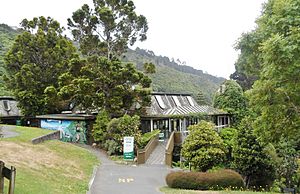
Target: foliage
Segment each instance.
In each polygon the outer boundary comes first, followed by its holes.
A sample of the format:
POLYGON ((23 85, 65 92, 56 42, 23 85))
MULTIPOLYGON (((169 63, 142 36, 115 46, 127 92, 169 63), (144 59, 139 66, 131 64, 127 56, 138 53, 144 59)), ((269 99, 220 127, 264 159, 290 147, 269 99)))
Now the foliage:
POLYGON ((12 29, 12 28, 5 24, 0 24, 0 96, 10 96, 11 94, 11 92, 6 89, 3 79, 3 75, 7 74, 6 73, 4 63, 4 57, 9 48, 11 47, 13 43, 15 38, 20 32, 16 30, 12 29))
POLYGON ((238 132, 237 129, 233 128, 223 128, 219 134, 222 139, 226 149, 226 165, 229 166, 230 166, 230 162, 232 161, 232 150, 234 146, 236 137, 238 132))
POLYGON ((221 170, 219 171, 202 173, 204 172, 181 172, 183 171, 169 173, 166 177, 166 182, 169 187, 174 188, 186 189, 203 190, 222 190, 227 188, 232 189, 240 189, 244 187, 244 183, 242 177, 237 172, 230 170, 221 170))
POLYGON ((200 89, 195 99, 199 106, 200 105, 208 105, 208 101, 201 90, 200 89))
POLYGON ((103 146, 107 151, 108 156, 109 155, 113 155, 117 154, 118 155, 122 153, 122 148, 120 144, 115 141, 111 139, 107 139, 109 140, 106 140, 103 146))
POLYGON ((238 128, 238 133, 236 139, 236 143, 233 148, 232 154, 234 159, 233 161, 235 169, 244 176, 247 188, 254 187, 258 188, 260 187, 266 187, 270 186, 275 175, 275 171, 274 166, 271 161, 271 157, 265 152, 264 147, 258 140, 256 135, 254 134, 252 125, 253 119, 247 117, 243 119, 238 128))
POLYGON ((217 108, 222 109, 233 115, 233 121, 234 125, 237 125, 246 114, 247 112, 247 105, 245 96, 244 96, 242 88, 238 85, 238 83, 232 80, 227 80, 221 85, 219 90, 218 91, 215 95, 214 99, 213 106, 217 108))
POLYGON ((187 93, 191 93, 195 97, 200 90, 202 91, 205 98, 208 104, 211 104, 213 95, 218 88, 218 86, 226 79, 217 77, 204 73, 200 70, 197 70, 189 66, 185 65, 180 65, 174 61, 165 56, 157 56, 151 51, 136 48, 134 51, 129 49, 125 56, 122 60, 130 62, 135 64, 139 70, 143 70, 143 63, 154 63, 156 66, 156 72, 148 76, 153 80, 152 86, 153 90, 157 92, 168 92, 187 93))
POLYGON ((111 60, 115 56, 119 56, 125 52, 126 52, 128 44, 133 45, 138 40, 143 41, 147 38, 146 34, 148 29, 147 20, 143 15, 137 15, 135 11, 135 6, 133 1, 121 0, 114 1, 108 0, 93 0, 94 9, 85 4, 79 9, 73 13, 72 19, 68 19, 68 24, 76 41, 79 41, 80 45, 80 49, 83 54, 89 56, 93 55, 104 56, 111 60))
POLYGON ((189 126, 188 129, 190 133, 187 137, 183 143, 181 153, 184 158, 188 161, 192 163, 193 167, 202 171, 206 171, 215 165, 221 163, 225 155, 224 149, 225 151, 224 145, 222 140, 214 129, 214 124, 204 121, 202 121, 198 124, 189 126))
POLYGON ((160 130, 153 130, 153 131, 142 134, 138 147, 141 149, 145 147, 152 138, 156 136, 160 133, 160 130))
POLYGON ((105 137, 104 140, 112 140, 115 142, 109 142, 112 146, 112 147, 117 149, 118 148, 122 149, 123 141, 123 137, 128 136, 133 136, 134 138, 135 144, 135 148, 137 148, 138 144, 141 140, 141 133, 139 129, 140 123, 140 117, 136 115, 133 116, 125 115, 123 117, 117 118, 112 119, 107 125, 107 132, 105 137))
MULTIPOLYGON (((47 194, 54 193, 60 194, 71 193, 86 193, 88 189, 88 184, 94 168, 99 162, 94 154, 87 150, 71 144, 54 140, 52 141, 47 141, 41 144, 33 146, 31 142, 31 139, 53 132, 52 130, 48 130, 36 128, 22 127, 17 127, 13 130, 20 134, 20 135, 16 137, 3 139, 0 138, 0 146, 1 148, 0 157, 8 166, 11 165, 16 167, 17 171, 15 186, 15 194, 33 193, 43 193, 47 194)), ((7 191, 3 193, 8 193, 7 191)))
POLYGON ((255 122, 257 133, 267 142, 278 143, 282 134, 293 140, 299 139, 299 135, 298 131, 300 124, 299 110, 300 104, 299 91, 300 93, 299 78, 300 73, 299 63, 300 59, 299 52, 300 22, 298 18, 300 17, 300 2, 295 0, 270 0, 265 5, 262 11, 262 15, 257 20, 257 28, 251 32, 243 35, 238 44, 238 49, 242 52, 235 67, 238 72, 250 77, 254 77, 256 81, 252 89, 249 93, 250 105, 258 116, 255 122))
POLYGON ((17 99, 23 114, 28 115, 33 115, 49 113, 58 113, 65 109, 69 103, 64 101, 55 94, 58 88, 58 77, 67 71, 68 63, 75 55, 76 49, 70 41, 62 35, 63 30, 58 22, 50 18, 39 17, 29 21, 25 18, 21 24, 24 31, 21 35, 19 35, 5 57, 7 76, 5 77, 5 81, 8 87, 17 99))
POLYGON ((278 165, 276 169, 278 178, 282 184, 281 186, 284 187, 293 188, 295 184, 296 186, 297 184, 297 171, 299 166, 298 165, 297 160, 298 154, 296 150, 295 151, 295 147, 294 143, 285 138, 281 138, 276 149, 277 149, 278 161, 278 165))
POLYGON ((107 58, 94 56, 81 60, 72 60, 69 66, 69 71, 63 74, 59 78, 60 88, 58 95, 67 101, 71 101, 77 105, 80 105, 83 110, 90 110, 90 111, 99 109, 106 110, 110 116, 117 116, 122 115, 129 111, 136 109, 142 110, 140 108, 150 103, 150 88, 151 80, 141 72, 137 71, 133 64, 127 63, 123 63, 118 60, 108 60, 107 58), (133 106, 138 104, 141 106, 133 106))
POLYGON ((107 126, 110 120, 108 113, 105 111, 100 111, 97 116, 96 119, 94 126, 93 124, 93 129, 92 133, 93 139, 97 142, 101 142, 103 143, 106 138, 108 134, 107 133, 107 126))

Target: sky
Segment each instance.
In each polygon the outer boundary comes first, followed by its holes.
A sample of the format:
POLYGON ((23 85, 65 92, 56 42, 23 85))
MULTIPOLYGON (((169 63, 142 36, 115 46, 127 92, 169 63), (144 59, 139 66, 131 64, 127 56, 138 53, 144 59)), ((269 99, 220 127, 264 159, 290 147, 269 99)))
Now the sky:
MULTIPOLYGON (((234 48, 235 43, 242 34, 250 31, 255 28, 255 21, 261 13, 262 5, 267 0, 164 0, 133 0, 136 6, 137 13, 143 15, 147 18, 149 27, 147 35, 147 41, 136 43, 133 48, 138 47, 152 51, 157 55, 167 56, 171 59, 180 60, 188 65, 201 70, 215 76, 227 78, 234 72, 234 64, 238 56, 238 52, 234 48)), ((9 0, 3 0, 0 5, 0 23, 4 23, 12 26, 19 26, 19 23, 25 18, 29 19, 40 16, 49 16, 57 20, 66 27, 67 19, 71 17, 73 12, 80 8, 85 3, 92 5, 92 0, 9 0)))

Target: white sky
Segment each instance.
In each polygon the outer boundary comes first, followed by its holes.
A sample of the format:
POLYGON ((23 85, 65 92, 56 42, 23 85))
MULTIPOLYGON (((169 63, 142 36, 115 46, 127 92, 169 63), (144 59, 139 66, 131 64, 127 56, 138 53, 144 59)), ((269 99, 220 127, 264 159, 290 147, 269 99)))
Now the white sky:
MULTIPOLYGON (((149 25, 148 38, 145 42, 137 43, 136 46, 153 51, 157 55, 161 55, 176 59, 183 61, 188 65, 213 75, 228 78, 230 74, 234 72, 234 64, 237 58, 238 54, 233 48, 233 46, 242 33, 254 29, 255 25, 255 19, 261 14, 262 3, 267 0, 134 0, 137 12, 146 16, 149 25)), ((38 16, 51 16, 65 26, 67 18, 71 17, 73 12, 79 8, 85 3, 91 4, 93 0, 2 0, 0 4, 0 23, 4 23, 12 26, 18 26, 23 18, 31 19, 38 16)))

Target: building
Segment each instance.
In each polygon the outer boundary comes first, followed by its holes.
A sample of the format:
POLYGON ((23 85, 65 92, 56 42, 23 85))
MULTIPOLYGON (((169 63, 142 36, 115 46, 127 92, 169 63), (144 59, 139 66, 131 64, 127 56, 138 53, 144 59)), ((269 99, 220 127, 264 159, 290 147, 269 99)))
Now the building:
POLYGON ((18 105, 18 103, 15 99, 14 97, 6 96, 0 96, 0 122, 7 124, 15 124, 13 125, 19 124, 20 120, 22 116, 21 112, 17 105, 18 105))
POLYGON ((35 117, 39 120, 39 127, 41 128, 53 130, 59 130, 60 132, 60 140, 67 142, 73 142, 85 144, 91 144, 93 140, 91 136, 91 133, 95 117, 94 115, 78 114, 51 114, 47 115, 40 115, 35 117))
POLYGON ((173 131, 179 131, 187 134, 187 128, 189 125, 196 124, 202 119, 209 120, 216 124, 216 128, 219 129, 230 125, 230 118, 228 113, 217 109, 207 105, 203 106, 198 105, 197 103, 190 94, 164 93, 152 93, 151 100, 151 106, 146 108, 146 114, 141 117, 141 129, 143 133, 149 132, 156 129, 160 129, 163 136, 166 140, 173 131))

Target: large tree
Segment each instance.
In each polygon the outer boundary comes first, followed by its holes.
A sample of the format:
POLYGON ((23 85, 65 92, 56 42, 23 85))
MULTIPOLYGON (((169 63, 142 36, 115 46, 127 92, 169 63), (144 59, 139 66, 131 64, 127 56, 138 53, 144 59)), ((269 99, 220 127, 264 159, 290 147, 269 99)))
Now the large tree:
POLYGON ((266 141, 278 142, 281 136, 286 136, 295 139, 299 139, 300 117, 300 87, 299 83, 300 73, 300 54, 300 45, 299 41, 300 37, 300 7, 300 2, 295 0, 270 0, 266 5, 262 16, 258 21, 258 28, 256 32, 264 35, 260 42, 260 46, 258 51, 260 60, 259 80, 253 85, 253 89, 249 92, 250 102, 251 106, 258 116, 255 122, 257 132, 263 136, 266 141))
POLYGON ((271 184, 271 182, 275 175, 275 171, 274 166, 271 162, 271 158, 270 157, 265 150, 265 147, 259 142, 257 137, 254 133, 254 131, 252 126, 253 122, 252 118, 247 117, 243 119, 238 128, 238 131, 232 153, 233 157, 233 164, 235 169, 245 177, 245 182, 247 187, 256 186, 260 186, 264 187, 271 184))
POLYGON ((82 60, 73 60, 70 64, 70 70, 60 76, 59 80, 60 86, 59 94, 62 98, 72 102, 76 105, 80 105, 83 110, 105 110, 112 116, 118 116, 137 109, 141 110, 142 107, 150 102, 150 89, 149 89, 151 82, 150 78, 141 72, 137 71, 134 65, 129 63, 123 63, 118 60, 110 60, 104 57, 93 56, 82 60))
POLYGON ((243 91, 240 85, 235 81, 231 80, 226 80, 220 87, 220 88, 215 95, 213 103, 213 106, 217 108, 222 109, 226 111, 231 114, 232 114, 233 122, 234 125, 237 125, 246 114, 247 112, 247 107, 246 98, 243 93, 243 91))
POLYGON ((49 113, 57 113, 64 109, 68 104, 57 96, 55 91, 58 87, 58 78, 60 75, 68 70, 68 63, 75 55, 76 49, 70 41, 62 35, 63 31, 58 22, 51 18, 39 17, 29 21, 25 19, 22 21, 21 25, 24 32, 17 37, 14 43, 8 52, 5 59, 7 75, 5 79, 7 85, 17 99, 22 112, 26 115, 33 115, 49 113))
POLYGON ((142 15, 138 15, 135 11, 135 6, 132 0, 93 0, 94 8, 90 8, 86 3, 81 8, 74 12, 72 18, 68 20, 68 24, 76 41, 79 41, 81 52, 85 55, 100 55, 108 57, 106 58, 111 58, 115 56, 119 56, 126 51, 128 44, 133 45, 138 40, 143 41, 147 38, 146 34, 148 27, 146 18, 142 15))

